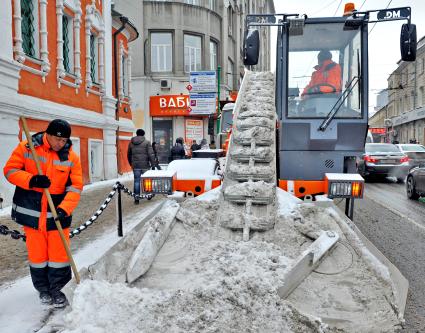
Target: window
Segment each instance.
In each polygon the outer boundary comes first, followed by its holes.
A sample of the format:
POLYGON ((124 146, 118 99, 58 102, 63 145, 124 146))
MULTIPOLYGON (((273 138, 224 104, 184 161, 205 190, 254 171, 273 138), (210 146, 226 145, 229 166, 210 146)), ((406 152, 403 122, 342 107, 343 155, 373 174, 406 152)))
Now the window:
POLYGON ((202 39, 198 36, 184 34, 184 71, 187 73, 193 71, 201 70, 201 47, 202 39))
POLYGON ((228 9, 228 35, 231 36, 233 35, 233 30, 234 18, 234 14, 233 10, 231 6, 229 6, 228 9))
POLYGON ((98 39, 96 35, 92 33, 90 36, 90 71, 91 81, 96 84, 97 84, 98 80, 98 39))
POLYGON ((343 25, 321 23, 305 26, 303 35, 289 35, 288 72, 288 78, 287 114, 288 118, 325 118, 336 107, 335 118, 362 118, 361 92, 359 79, 361 68, 361 55, 362 51, 361 34, 358 30, 344 30, 343 25), (317 31, 321 31, 321 36, 327 36, 321 39, 317 37, 317 31), (316 73, 326 73, 321 75, 316 73))
POLYGON ((218 47, 216 42, 212 41, 210 41, 210 70, 216 70, 217 68, 218 63, 217 60, 217 51, 218 47))
POLYGON ((230 90, 233 90, 234 88, 233 80, 234 68, 234 63, 231 61, 233 60, 228 59, 227 72, 227 83, 230 90))
POLYGON ((74 45, 73 38, 74 34, 73 29, 73 19, 67 15, 63 15, 62 20, 62 27, 63 49, 63 64, 64 68, 67 73, 74 73, 74 60, 73 62, 74 54, 74 45))
POLYGON ((86 92, 94 94, 99 96, 103 96, 105 92, 105 26, 101 12, 96 7, 98 3, 93 0, 91 4, 86 6, 85 31, 85 38, 86 52, 85 56, 86 60, 86 92))
POLYGON ((38 21, 37 23, 38 15, 38 0, 21 0, 21 16, 22 20, 21 23, 22 43, 22 47, 25 54, 33 58, 38 58, 38 21))
POLYGON ((209 9, 214 10, 212 11, 216 11, 217 9, 217 4, 216 0, 209 0, 209 9))
POLYGON ((122 56, 122 62, 121 66, 122 70, 122 78, 121 76, 123 90, 123 94, 127 97, 129 94, 129 87, 128 82, 129 84, 128 69, 127 71, 128 66, 127 62, 127 58, 126 56, 122 56))
POLYGON ((172 33, 151 33, 151 72, 172 72, 172 33))

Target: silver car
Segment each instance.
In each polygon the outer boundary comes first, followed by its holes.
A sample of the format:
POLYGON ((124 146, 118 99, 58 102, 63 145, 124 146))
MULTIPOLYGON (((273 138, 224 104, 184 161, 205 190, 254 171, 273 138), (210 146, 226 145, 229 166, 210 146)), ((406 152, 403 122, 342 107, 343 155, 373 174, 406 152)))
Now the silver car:
POLYGON ((398 182, 404 182, 404 180, 407 175, 410 168, 408 156, 401 152, 397 146, 393 144, 381 143, 367 143, 365 146, 365 152, 360 159, 357 160, 357 166, 359 174, 366 180, 369 178, 381 176, 384 177, 396 177, 398 182))
POLYGON ((418 166, 422 164, 425 164, 425 148, 423 145, 417 144, 397 144, 397 145, 401 152, 408 156, 409 158, 409 162, 410 168, 412 168, 418 166))

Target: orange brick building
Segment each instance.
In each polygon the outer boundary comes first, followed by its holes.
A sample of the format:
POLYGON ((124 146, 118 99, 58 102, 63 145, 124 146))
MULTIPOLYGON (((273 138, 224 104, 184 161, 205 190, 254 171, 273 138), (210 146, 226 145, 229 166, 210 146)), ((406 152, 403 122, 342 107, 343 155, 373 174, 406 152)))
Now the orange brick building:
MULTIPOLYGON (((126 159, 127 144, 134 132, 131 109, 131 55, 128 44, 138 37, 138 32, 129 20, 112 9, 111 0, 5 0, 0 11, 0 24, 2 31, 0 38, 0 137, 1 146, 0 161, 3 166, 11 151, 22 137, 22 129, 18 120, 20 115, 26 116, 31 132, 43 131, 51 119, 60 118, 67 120, 72 126, 73 149, 80 155, 85 183, 114 178, 120 173, 131 171, 126 159)), ((0 183, 0 194, 8 204, 11 200, 12 188, 3 178, 0 183)))

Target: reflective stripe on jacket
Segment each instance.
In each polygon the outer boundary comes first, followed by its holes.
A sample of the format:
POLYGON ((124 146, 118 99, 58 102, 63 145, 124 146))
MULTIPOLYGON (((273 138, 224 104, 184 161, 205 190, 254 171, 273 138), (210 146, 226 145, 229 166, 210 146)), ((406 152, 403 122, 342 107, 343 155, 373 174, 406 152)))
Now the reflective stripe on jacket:
MULTIPOLYGON (((17 186, 13 197, 12 218, 19 224, 36 229, 42 228, 48 230, 55 230, 56 226, 42 188, 29 188, 29 182, 33 175, 38 174, 35 161, 28 146, 27 141, 22 141, 15 149, 4 167, 4 174, 8 181, 17 186)), ((61 208, 69 215, 65 220, 61 222, 63 228, 69 227, 72 219, 71 214, 78 204, 83 186, 82 171, 79 157, 71 150, 72 143, 70 139, 58 153, 51 149, 45 134, 42 132, 33 135, 32 139, 36 152, 39 157, 41 167, 44 175, 48 176, 51 182, 49 189, 51 196, 56 208, 61 208)))

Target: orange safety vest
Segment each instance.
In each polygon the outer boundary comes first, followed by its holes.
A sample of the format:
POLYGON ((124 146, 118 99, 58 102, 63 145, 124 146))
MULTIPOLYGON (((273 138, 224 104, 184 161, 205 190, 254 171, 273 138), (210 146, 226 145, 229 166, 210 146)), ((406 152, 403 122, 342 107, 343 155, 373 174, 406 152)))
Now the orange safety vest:
POLYGON ((310 82, 305 88, 302 94, 302 96, 313 94, 328 93, 341 92, 341 69, 340 65, 336 63, 331 60, 325 60, 321 66, 315 66, 316 71, 312 75, 310 82))
MULTIPOLYGON (((27 141, 22 141, 15 149, 4 167, 4 174, 8 181, 16 186, 12 208, 12 218, 21 225, 40 230, 48 231, 57 229, 45 195, 42 188, 29 188, 29 183, 32 176, 38 174, 35 161, 28 145, 27 141)), ((80 160, 77 154, 71 149, 72 143, 70 139, 58 153, 51 149, 44 132, 33 134, 32 139, 36 152, 39 157, 41 167, 44 175, 50 178, 51 184, 49 191, 56 208, 62 208, 68 215, 66 219, 60 223, 64 229, 69 227, 72 219, 71 214, 78 204, 83 187, 82 172, 80 160)))

